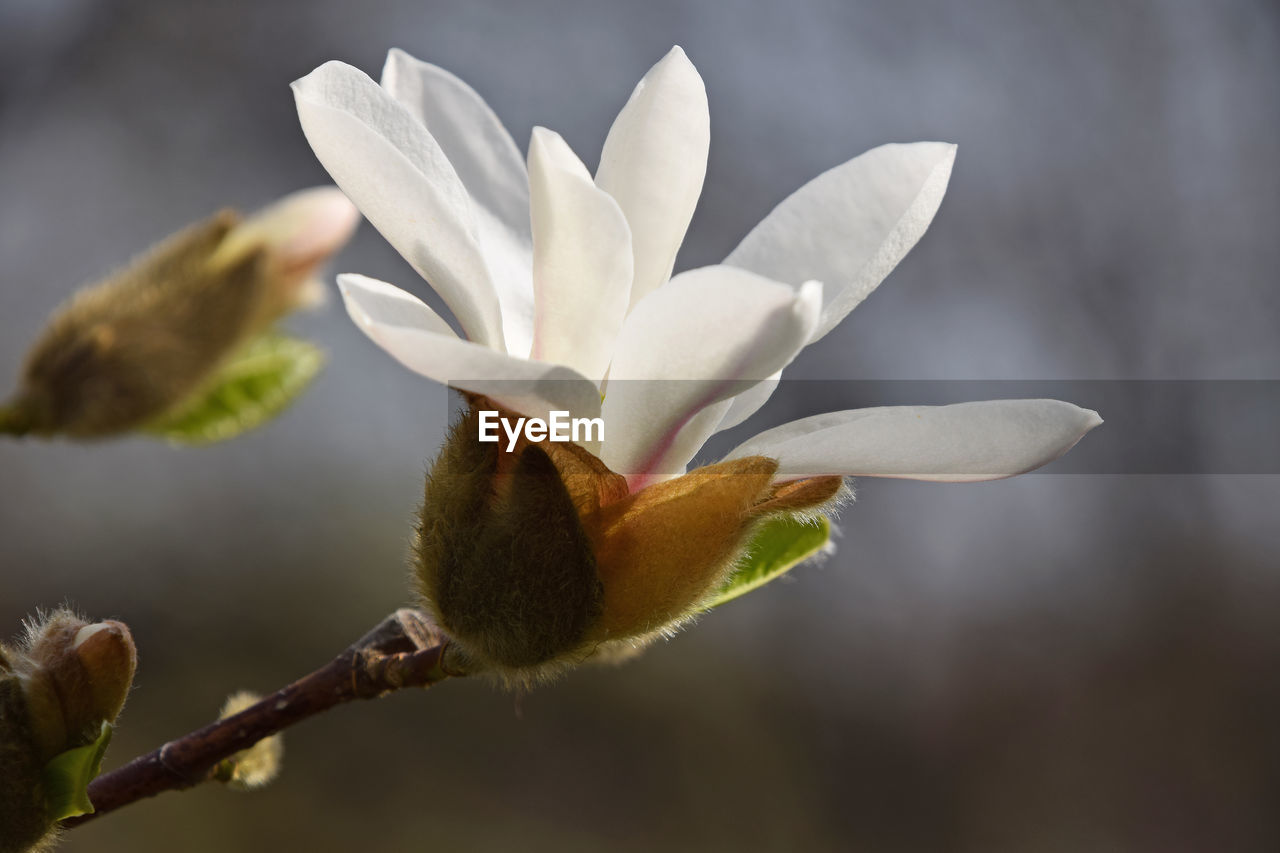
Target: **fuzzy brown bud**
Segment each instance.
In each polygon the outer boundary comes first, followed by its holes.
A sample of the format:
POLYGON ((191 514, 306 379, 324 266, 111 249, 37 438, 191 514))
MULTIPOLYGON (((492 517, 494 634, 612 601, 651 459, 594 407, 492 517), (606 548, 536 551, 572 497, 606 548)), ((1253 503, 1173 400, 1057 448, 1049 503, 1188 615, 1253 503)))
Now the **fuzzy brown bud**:
POLYGON ((103 721, 112 722, 122 710, 136 670, 136 651, 130 632, 124 624, 116 621, 89 623, 68 611, 60 610, 43 622, 28 638, 28 654, 38 671, 47 673, 60 704, 67 741, 53 746, 55 754, 69 748, 67 742, 93 739, 103 721))
POLYGON ((428 477, 414 549, 418 587, 428 606, 475 669, 494 671, 513 683, 526 683, 592 657, 608 657, 640 646, 690 618, 726 580, 760 519, 774 515, 803 513, 830 502, 842 489, 839 476, 774 485, 777 462, 763 457, 748 457, 702 468, 630 493, 625 479, 583 448, 570 442, 519 442, 511 449, 478 440, 478 410, 496 407, 484 398, 471 398, 471 409, 456 423, 428 477))
POLYGON ((74 296, 53 318, 26 358, 17 397, 0 409, 0 432, 92 438, 108 436, 143 427, 198 391, 232 352, 308 298, 306 286, 316 268, 347 241, 357 221, 354 209, 337 190, 319 189, 297 193, 245 221, 232 211, 224 211, 165 240, 109 279, 74 296))
POLYGON ((58 755, 89 745, 102 738, 103 724, 113 722, 121 711, 136 669, 136 652, 128 628, 119 622, 90 623, 65 610, 60 610, 30 626, 18 647, 0 646, 0 853, 30 849, 44 838, 60 815, 48 789, 47 765, 58 755))
POLYGON ((482 662, 514 669, 538 665, 581 646, 591 625, 599 618, 603 593, 590 543, 575 507, 548 455, 536 446, 514 458, 495 445, 478 443, 475 410, 458 422, 428 478, 416 545, 419 583, 452 636, 482 662))

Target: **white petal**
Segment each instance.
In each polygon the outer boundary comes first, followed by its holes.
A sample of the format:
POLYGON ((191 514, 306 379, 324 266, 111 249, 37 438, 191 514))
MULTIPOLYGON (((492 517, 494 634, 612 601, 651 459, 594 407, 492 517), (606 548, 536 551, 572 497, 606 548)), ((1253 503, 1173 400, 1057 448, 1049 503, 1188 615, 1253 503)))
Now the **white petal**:
POLYGON ((817 321, 821 303, 821 286, 814 281, 799 291, 741 270, 715 265, 682 273, 637 305, 628 316, 618 339, 603 406, 606 428, 603 460, 611 469, 627 476, 635 488, 657 478, 678 475, 729 409, 729 398, 783 368, 804 345, 817 321), (703 413, 708 407, 722 402, 714 412, 703 413))
MULTIPOLYGON (((414 329, 454 338, 459 338, 446 321, 416 296, 392 284, 360 274, 344 273, 337 277, 348 313, 362 330, 383 326, 414 329)), ((392 352, 393 356, 400 358, 399 354, 392 352)))
POLYGON ((380 84, 426 127, 448 159, 475 204, 477 227, 501 305, 508 351, 520 355, 527 354, 532 338, 533 299, 531 277, 531 239, 528 177, 521 152, 495 113, 469 85, 442 68, 419 60, 398 49, 389 51, 380 84))
POLYGON ((524 160, 516 144, 497 116, 474 89, 448 71, 417 59, 397 48, 389 51, 380 84, 427 128, 446 156, 472 198, 514 233, 530 236, 528 177, 524 160))
POLYGON ((813 339, 821 338, 877 287, 925 232, 943 198, 954 162, 955 146, 944 143, 885 144, 818 176, 783 201, 746 236, 725 262, 780 281, 795 282, 817 278, 827 287, 822 318, 813 339))
POLYGON ((435 140, 407 110, 359 70, 340 62, 328 62, 292 85, 304 133, 321 163, 366 217, 442 296, 470 338, 497 347, 503 342, 499 304, 478 241, 470 197, 435 140))
MULTIPOLYGON (((717 432, 732 428, 742 423, 766 404, 780 383, 782 370, 752 386, 734 397, 732 406, 728 408, 715 430, 717 432)), ((808 281, 800 287, 812 286, 808 281)))
POLYGON ((529 154, 534 239, 535 333, 532 358, 564 364, 599 382, 607 371, 616 338, 627 310, 632 273, 630 236, 626 221, 614 198, 595 186, 587 169, 558 134, 543 128, 534 128, 529 154))
POLYGON ((439 382, 490 397, 503 406, 527 416, 546 418, 551 411, 566 411, 577 417, 598 417, 601 404, 596 384, 565 367, 520 359, 456 337, 442 318, 414 296, 389 284, 360 275, 344 274, 337 278, 350 318, 376 343, 411 370, 439 382))
POLYGON ((1063 455, 1102 420, 1096 412, 1052 399, 974 402, 933 407, 921 406, 868 408, 829 413, 798 420, 761 433, 734 450, 727 458, 760 455, 778 459, 780 480, 823 475, 872 476, 958 482, 997 479, 1031 471, 1063 455))
POLYGON ((669 279, 677 253, 695 209, 705 177, 710 134, 707 101, 703 81, 680 47, 674 47, 639 83, 609 131, 602 153, 595 183, 616 198, 630 224, 635 262, 631 306, 669 279))
POLYGON ((773 375, 747 389, 733 398, 732 405, 726 411, 715 431, 723 431, 739 425, 762 407, 768 400, 776 389, 781 380, 781 370, 773 375))

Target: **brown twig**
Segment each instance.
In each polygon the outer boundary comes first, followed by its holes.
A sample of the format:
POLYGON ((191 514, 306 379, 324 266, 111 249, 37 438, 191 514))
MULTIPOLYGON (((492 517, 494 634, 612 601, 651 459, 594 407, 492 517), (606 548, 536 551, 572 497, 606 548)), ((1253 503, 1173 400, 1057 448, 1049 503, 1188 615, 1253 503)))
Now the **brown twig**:
POLYGON ((352 700, 377 698, 395 690, 412 687, 428 687, 450 676, 463 674, 447 670, 444 655, 448 641, 422 612, 403 608, 385 619, 381 623, 323 667, 268 696, 243 711, 174 740, 93 781, 87 790, 96 812, 63 822, 66 827, 76 826, 131 803, 170 790, 183 790, 209 780, 220 762, 263 739, 312 716, 352 700))

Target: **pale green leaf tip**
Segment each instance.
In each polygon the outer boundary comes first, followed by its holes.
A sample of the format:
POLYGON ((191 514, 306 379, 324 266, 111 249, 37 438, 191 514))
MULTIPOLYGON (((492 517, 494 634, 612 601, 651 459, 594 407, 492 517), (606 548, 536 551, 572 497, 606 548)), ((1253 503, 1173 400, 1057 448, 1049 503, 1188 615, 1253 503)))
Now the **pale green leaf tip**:
POLYGON ((745 557, 728 581, 706 605, 708 609, 719 606, 748 593, 784 575, 793 568, 824 549, 830 538, 830 521, 824 517, 815 522, 788 518, 774 519, 764 524, 753 538, 745 557))
POLYGON ((44 768, 43 777, 47 806, 50 819, 57 821, 94 812, 94 807, 88 796, 88 786, 100 772, 103 758, 112 734, 112 725, 103 721, 99 735, 93 742, 85 746, 72 749, 55 756, 44 768))
POLYGON ((250 342, 231 358, 203 388, 146 428, 147 432, 177 445, 198 446, 229 440, 264 424, 280 414, 294 402, 318 375, 325 361, 323 350, 308 342, 276 333, 268 333, 250 342))

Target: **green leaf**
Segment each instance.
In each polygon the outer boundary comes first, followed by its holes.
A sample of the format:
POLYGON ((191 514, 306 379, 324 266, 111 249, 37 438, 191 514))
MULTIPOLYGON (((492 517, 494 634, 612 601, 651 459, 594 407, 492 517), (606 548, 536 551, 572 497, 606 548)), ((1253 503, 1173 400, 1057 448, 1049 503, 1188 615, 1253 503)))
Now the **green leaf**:
POLYGON ((90 782, 99 774, 104 754, 111 739, 112 727, 109 723, 103 722, 99 735, 91 744, 66 751, 54 757, 44 768, 43 777, 46 800, 50 818, 55 821, 95 812, 94 807, 88 797, 87 789, 90 782))
POLYGON ((212 379, 200 390, 148 426, 145 431, 177 444, 202 445, 226 440, 259 426, 278 415, 296 399, 317 375, 324 362, 323 352, 310 343, 277 333, 268 333, 250 342, 220 368, 212 379))
POLYGON ((708 607, 716 607, 754 590, 781 576, 800 563, 822 550, 829 540, 830 522, 824 517, 816 523, 788 518, 777 518, 766 523, 756 534, 742 563, 710 603, 708 607))

